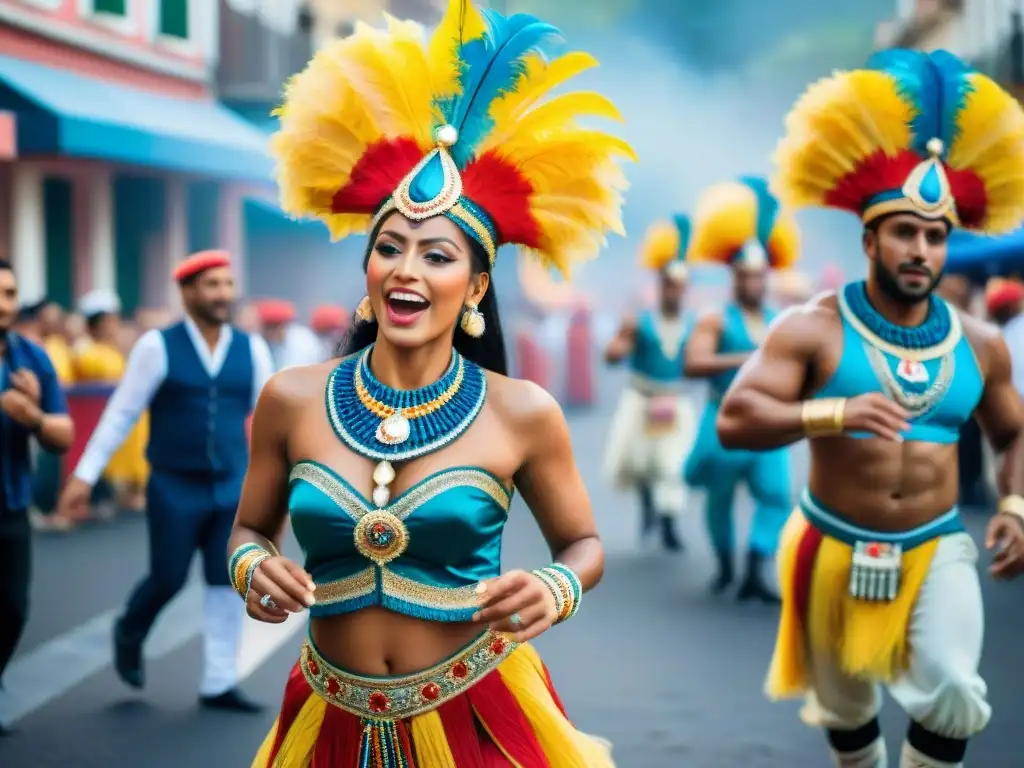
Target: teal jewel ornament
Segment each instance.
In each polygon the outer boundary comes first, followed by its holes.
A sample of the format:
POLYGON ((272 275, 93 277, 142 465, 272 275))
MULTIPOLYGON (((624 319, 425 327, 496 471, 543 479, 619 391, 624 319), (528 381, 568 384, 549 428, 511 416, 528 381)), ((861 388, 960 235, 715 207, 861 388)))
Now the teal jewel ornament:
POLYGON ((451 362, 443 376, 434 383, 416 390, 396 390, 378 381, 369 366, 373 348, 372 344, 362 355, 343 360, 331 374, 326 391, 326 405, 330 422, 337 436, 356 453, 378 461, 373 473, 374 489, 371 498, 376 509, 361 516, 354 533, 356 548, 366 557, 381 566, 400 556, 408 546, 409 533, 402 520, 386 509, 391 497, 390 486, 396 475, 392 462, 413 459, 439 450, 459 437, 479 415, 486 397, 486 374, 482 369, 453 350, 451 362))
POLYGON ((904 183, 902 193, 908 199, 924 214, 931 217, 940 217, 952 211, 954 203, 949 182, 942 164, 942 156, 945 150, 944 142, 938 138, 932 138, 927 143, 926 148, 929 154, 929 158, 918 164, 904 183))

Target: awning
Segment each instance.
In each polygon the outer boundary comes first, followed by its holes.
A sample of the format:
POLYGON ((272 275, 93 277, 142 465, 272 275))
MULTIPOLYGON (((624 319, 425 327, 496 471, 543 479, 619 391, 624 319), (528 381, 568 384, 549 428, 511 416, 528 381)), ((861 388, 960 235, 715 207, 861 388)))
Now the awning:
POLYGON ((230 179, 253 181, 271 181, 272 162, 267 152, 268 135, 214 100, 171 97, 11 57, 0 56, 0 109, 14 112, 17 124, 17 151, 20 156, 43 155, 67 155, 230 179))
POLYGON ((246 220, 251 227, 257 230, 274 230, 300 231, 320 238, 326 243, 329 239, 329 231, 324 223, 316 219, 296 219, 292 218, 273 203, 259 198, 248 198, 244 200, 246 220))
POLYGON ((960 274, 975 280, 983 281, 992 276, 1009 275, 1024 272, 1024 228, 1006 235, 994 237, 973 234, 962 230, 953 231, 949 239, 946 273, 960 274))

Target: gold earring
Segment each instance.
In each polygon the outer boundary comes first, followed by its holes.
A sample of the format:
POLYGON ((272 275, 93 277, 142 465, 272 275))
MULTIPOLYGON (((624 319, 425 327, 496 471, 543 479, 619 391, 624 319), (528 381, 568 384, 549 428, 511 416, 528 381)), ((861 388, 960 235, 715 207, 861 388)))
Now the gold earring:
POLYGON ((364 296, 357 306, 355 313, 359 321, 365 323, 374 323, 376 319, 372 304, 368 296, 364 296))
POLYGON ((460 324, 463 331, 472 338, 479 338, 486 332, 486 322, 484 317, 475 305, 469 304, 468 303, 462 314, 460 324))

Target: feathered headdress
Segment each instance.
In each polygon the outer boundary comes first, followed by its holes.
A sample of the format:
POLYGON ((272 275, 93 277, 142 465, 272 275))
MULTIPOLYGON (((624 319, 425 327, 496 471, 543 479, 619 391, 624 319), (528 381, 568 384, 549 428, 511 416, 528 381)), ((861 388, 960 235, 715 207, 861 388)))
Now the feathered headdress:
POLYGON ((799 252, 799 233, 795 222, 780 211, 779 201, 769 192, 767 181, 754 177, 742 177, 737 181, 719 183, 708 188, 700 196, 694 217, 690 256, 691 261, 712 261, 750 270, 772 268, 781 269, 789 267, 797 260, 799 252))
POLYGON ((677 213, 670 222, 662 220, 652 223, 647 230, 640 250, 641 264, 645 267, 656 271, 670 270, 673 277, 681 280, 686 278, 687 274, 685 259, 689 245, 691 225, 688 217, 677 213))
POLYGON ((485 249, 492 263, 501 243, 517 243, 566 275, 574 262, 595 257, 608 231, 624 234, 620 215, 626 181, 617 160, 636 158, 628 143, 607 133, 578 125, 578 117, 593 116, 622 120, 616 107, 600 93, 574 92, 547 99, 550 91, 598 62, 581 51, 550 59, 550 50, 561 38, 558 30, 532 16, 518 14, 507 18, 488 10, 478 11, 469 0, 449 0, 447 12, 428 43, 419 24, 388 17, 386 31, 358 24, 354 33, 319 52, 304 70, 289 82, 279 114, 281 127, 273 140, 283 210, 295 216, 323 218, 335 239, 370 229, 394 210, 415 221, 445 215, 485 249))
POLYGON ((956 57, 944 51, 887 50, 874 55, 863 70, 840 73, 811 85, 786 119, 787 133, 775 152, 778 172, 774 187, 785 205, 834 207, 859 213, 865 224, 889 213, 909 213, 973 230, 996 233, 1015 228, 1024 216, 1024 111, 1014 99, 987 76, 972 71, 956 57))

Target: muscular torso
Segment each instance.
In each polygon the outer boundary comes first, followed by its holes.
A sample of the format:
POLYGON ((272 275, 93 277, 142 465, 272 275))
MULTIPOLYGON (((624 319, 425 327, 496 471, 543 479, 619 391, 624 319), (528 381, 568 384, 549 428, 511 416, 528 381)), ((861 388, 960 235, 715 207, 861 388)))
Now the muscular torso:
MULTIPOLYGON (((485 628, 475 623, 440 623, 398 614, 380 607, 368 607, 352 613, 311 620, 311 636, 325 657, 344 669, 366 675, 402 675, 426 669, 466 645, 485 628)), ((503 405, 519 382, 488 374, 488 400, 475 422, 460 438, 438 452, 394 466, 398 474, 392 486, 392 498, 433 472, 454 466, 473 466, 488 470, 511 487, 513 476, 522 463, 523 444, 503 405)), ((287 455, 289 467, 301 460, 311 460, 327 466, 368 496, 373 490, 372 472, 377 462, 355 454, 336 437, 326 417, 323 395, 329 373, 338 363, 334 362, 293 370, 287 428, 287 455)))
MULTIPOLYGON (((810 440, 811 462, 809 490, 825 505, 862 527, 882 531, 905 530, 923 524, 947 511, 957 503, 959 491, 957 445, 914 441, 896 442, 879 438, 857 439, 841 436, 810 440)), ((805 380, 803 398, 809 397, 822 388, 835 372, 843 353, 844 333, 836 299, 832 296, 822 300, 814 312, 813 324, 818 334, 817 348, 805 380)), ((984 373, 986 340, 971 323, 964 322, 964 331, 975 352, 984 373)))

